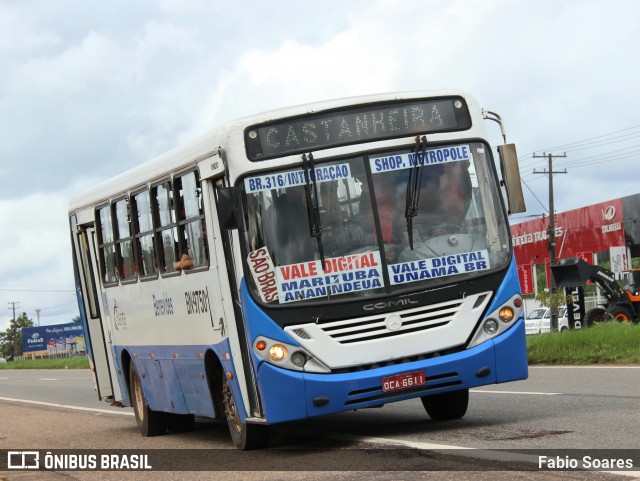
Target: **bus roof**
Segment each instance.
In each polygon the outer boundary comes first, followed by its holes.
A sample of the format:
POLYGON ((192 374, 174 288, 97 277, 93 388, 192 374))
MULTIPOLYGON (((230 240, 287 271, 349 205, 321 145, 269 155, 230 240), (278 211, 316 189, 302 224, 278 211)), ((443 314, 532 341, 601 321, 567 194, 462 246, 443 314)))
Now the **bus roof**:
MULTIPOLYGON (((234 149, 238 156, 238 145, 244 145, 244 127, 273 120, 340 108, 351 105, 428 97, 460 96, 465 98, 471 111, 478 108, 474 98, 465 92, 458 90, 438 90, 436 91, 417 91, 390 93, 347 97, 287 107, 268 111, 237 119, 204 133, 187 143, 141 164, 101 183, 73 197, 70 203, 69 211, 74 212, 100 203, 107 199, 123 195, 135 187, 155 182, 167 177, 169 173, 188 168, 200 161, 215 154, 220 145, 230 154, 234 149)), ((268 161, 264 161, 264 168, 273 165, 268 161)))

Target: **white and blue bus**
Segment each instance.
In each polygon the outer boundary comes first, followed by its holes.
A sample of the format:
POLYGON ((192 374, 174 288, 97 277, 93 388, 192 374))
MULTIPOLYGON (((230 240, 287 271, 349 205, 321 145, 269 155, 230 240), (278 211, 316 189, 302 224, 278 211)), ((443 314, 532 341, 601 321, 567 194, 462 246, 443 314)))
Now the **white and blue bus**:
POLYGON ((98 397, 114 404, 132 407, 144 437, 191 428, 196 416, 227 420, 234 445, 245 450, 267 445, 270 425, 420 397, 428 415, 435 420, 458 419, 466 413, 470 388, 527 378, 527 366, 523 306, 506 214, 524 210, 514 144, 499 145, 495 162, 485 127, 486 119, 502 123, 498 115, 481 109, 472 97, 458 90, 365 96, 293 107, 240 119, 223 125, 187 145, 160 156, 73 198, 69 212, 79 305, 98 397))

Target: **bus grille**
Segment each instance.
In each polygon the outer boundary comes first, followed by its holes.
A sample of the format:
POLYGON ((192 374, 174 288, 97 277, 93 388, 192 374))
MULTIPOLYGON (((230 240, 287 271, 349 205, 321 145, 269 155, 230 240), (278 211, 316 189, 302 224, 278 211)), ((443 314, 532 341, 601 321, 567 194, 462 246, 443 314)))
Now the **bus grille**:
POLYGON ((337 342, 343 344, 356 343, 376 339, 388 338, 410 333, 426 331, 449 324, 463 305, 464 299, 457 299, 438 304, 419 307, 392 313, 376 314, 371 316, 328 322, 324 323, 320 320, 318 327, 337 342), (394 322, 389 321, 391 316, 395 317, 394 322), (398 316, 401 323, 398 327, 398 316))

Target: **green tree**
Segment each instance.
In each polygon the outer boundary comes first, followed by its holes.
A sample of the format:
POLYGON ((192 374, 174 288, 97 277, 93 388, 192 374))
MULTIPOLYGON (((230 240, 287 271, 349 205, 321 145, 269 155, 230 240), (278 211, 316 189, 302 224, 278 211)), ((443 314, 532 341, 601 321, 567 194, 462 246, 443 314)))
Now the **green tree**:
POLYGON ((553 309, 556 309, 560 307, 568 304, 573 303, 573 296, 564 294, 564 289, 562 289, 558 292, 552 294, 544 290, 539 292, 535 299, 543 306, 553 309))
POLYGON ((0 331, 0 356, 7 358, 10 358, 22 355, 22 328, 27 327, 33 327, 34 325, 33 321, 24 312, 17 318, 11 320, 9 327, 4 331, 0 331))
POLYGON ((81 317, 78 315, 72 318, 72 322, 77 322, 77 323, 81 322, 81 317))

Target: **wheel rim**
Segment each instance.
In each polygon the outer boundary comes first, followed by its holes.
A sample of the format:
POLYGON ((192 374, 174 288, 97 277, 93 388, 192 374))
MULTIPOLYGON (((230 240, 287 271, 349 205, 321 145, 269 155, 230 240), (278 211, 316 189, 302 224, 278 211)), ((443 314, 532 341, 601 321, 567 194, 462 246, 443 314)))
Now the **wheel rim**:
POLYGON ((629 320, 627 315, 623 313, 619 313, 614 317, 615 321, 623 323, 628 323, 629 320))
POLYGON ((135 409, 139 417, 141 422, 144 421, 144 405, 143 396, 141 386, 139 380, 136 375, 134 378, 133 387, 134 395, 135 409))
POLYGON ((223 385, 223 401, 225 413, 227 419, 230 425, 238 432, 242 432, 242 424, 239 417, 228 381, 225 378, 223 385))

